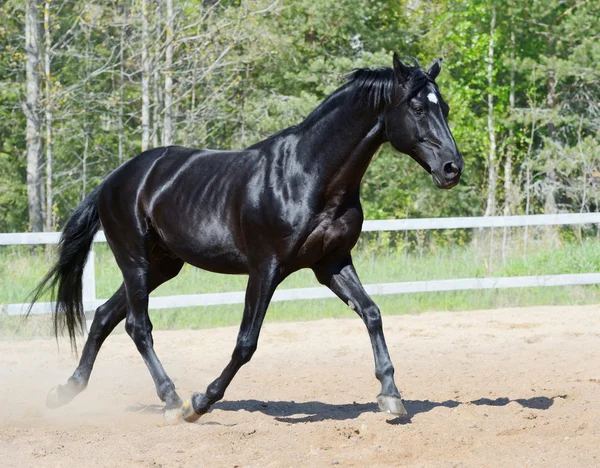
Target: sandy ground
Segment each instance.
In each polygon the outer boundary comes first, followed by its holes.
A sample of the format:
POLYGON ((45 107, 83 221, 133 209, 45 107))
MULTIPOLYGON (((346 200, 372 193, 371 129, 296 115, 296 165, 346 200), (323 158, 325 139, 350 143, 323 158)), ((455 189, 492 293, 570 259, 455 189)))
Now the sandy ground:
MULTIPOLYGON (((228 466, 466 466, 600 466, 600 306, 579 307, 551 307, 385 317, 385 327, 396 375, 410 418, 399 419, 378 412, 375 400, 379 387, 373 375, 372 355, 367 333, 358 319, 265 325, 255 359, 239 373, 222 402, 196 424, 167 425, 162 416, 151 378, 130 339, 123 334, 110 337, 102 350, 88 389, 69 405, 57 410, 45 409, 44 402, 47 390, 68 377, 76 364, 64 342, 59 353, 54 340, 0 341, 0 467, 228 466)), ((236 328, 193 331, 155 332, 156 349, 184 399, 216 377, 228 360, 236 336, 236 328)))

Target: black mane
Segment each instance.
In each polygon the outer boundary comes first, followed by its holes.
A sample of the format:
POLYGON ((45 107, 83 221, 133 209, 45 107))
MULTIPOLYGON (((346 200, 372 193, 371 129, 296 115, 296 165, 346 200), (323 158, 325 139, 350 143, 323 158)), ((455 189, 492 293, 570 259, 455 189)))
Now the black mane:
MULTIPOLYGON (((345 87, 351 90, 354 94, 355 102, 370 108, 379 109, 392 103, 394 90, 399 84, 394 72, 391 68, 387 67, 374 69, 366 68, 354 69, 347 77, 347 83, 345 87)), ((428 83, 434 83, 433 79, 419 67, 417 62, 414 59, 415 66, 409 67, 410 77, 407 82, 408 92, 402 100, 405 101, 412 99, 428 83)))
MULTIPOLYGON (((324 113, 336 106, 335 101, 342 93, 349 93, 353 104, 365 108, 380 111, 386 106, 392 104, 395 88, 400 85, 392 68, 388 67, 374 68, 358 68, 346 75, 347 82, 323 100, 320 105, 316 108, 299 124, 285 129, 269 138, 269 139, 310 125, 321 118, 324 113)), ((412 99, 428 83, 435 83, 432 78, 420 68, 416 59, 410 59, 414 65, 407 67, 409 71, 409 79, 405 84, 408 88, 408 92, 404 97, 402 102, 412 99)))
POLYGON ((347 82, 344 87, 351 91, 353 95, 355 103, 372 108, 378 109, 392 102, 394 90, 398 85, 398 81, 392 69, 388 67, 374 69, 368 68, 362 68, 356 69, 347 75, 347 82))

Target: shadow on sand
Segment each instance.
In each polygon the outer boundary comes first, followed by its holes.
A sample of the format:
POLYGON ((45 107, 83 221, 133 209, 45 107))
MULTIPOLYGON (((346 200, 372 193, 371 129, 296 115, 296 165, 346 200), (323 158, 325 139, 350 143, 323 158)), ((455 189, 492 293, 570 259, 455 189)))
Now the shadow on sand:
MULTIPOLYGON (((251 412, 259 412, 272 417, 278 421, 292 424, 333 420, 338 421, 356 419, 362 414, 380 412, 376 403, 331 404, 315 401, 305 402, 281 401, 238 400, 217 402, 212 409, 224 411, 236 411, 243 410, 251 412)), ((513 401, 528 409, 547 410, 553 405, 555 399, 564 399, 567 395, 560 395, 552 397, 539 396, 528 399, 511 399, 507 397, 493 399, 483 398, 467 402, 448 400, 441 402, 426 400, 403 400, 409 416, 394 417, 386 422, 395 425, 410 424, 412 417, 421 413, 425 413, 437 407, 453 408, 463 405, 490 406, 494 407, 507 405, 513 401)), ((126 411, 141 413, 156 414, 162 413, 162 407, 157 405, 134 405, 126 408, 126 411)))
MULTIPOLYGON (((293 424, 298 423, 315 422, 327 420, 348 420, 357 418, 363 413, 369 413, 380 412, 376 403, 358 403, 338 405, 314 401, 308 402, 276 401, 240 400, 238 401, 225 401, 215 404, 214 409, 225 411, 233 411, 244 410, 252 412, 259 412, 273 417, 278 421, 293 424)), ((555 399, 564 399, 567 395, 560 395, 552 397, 535 397, 528 399, 520 399, 498 398, 494 400, 483 398, 468 402, 462 402, 454 400, 448 400, 441 402, 426 400, 403 400, 409 416, 395 417, 387 421, 390 424, 405 424, 410 423, 413 416, 430 411, 438 407, 453 408, 466 404, 481 406, 505 406, 511 402, 515 402, 526 408, 542 410, 546 410, 551 407, 555 399)))

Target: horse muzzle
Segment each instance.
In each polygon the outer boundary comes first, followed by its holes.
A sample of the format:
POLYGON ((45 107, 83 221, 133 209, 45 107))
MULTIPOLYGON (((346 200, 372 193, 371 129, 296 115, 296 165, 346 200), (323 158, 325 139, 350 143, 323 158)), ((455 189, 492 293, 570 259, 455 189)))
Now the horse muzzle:
POLYGON ((441 167, 434 169, 432 167, 431 173, 433 180, 436 186, 441 189, 450 189, 454 187, 459 183, 464 165, 459 163, 459 164, 453 161, 447 161, 441 165, 441 167))

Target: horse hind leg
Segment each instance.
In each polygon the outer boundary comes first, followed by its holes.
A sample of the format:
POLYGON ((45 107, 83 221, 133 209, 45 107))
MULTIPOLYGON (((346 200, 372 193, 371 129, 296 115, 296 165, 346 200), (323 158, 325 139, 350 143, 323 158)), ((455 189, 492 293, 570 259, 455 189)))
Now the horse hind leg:
POLYGON ((66 384, 55 387, 48 393, 46 403, 49 408, 56 408, 68 403, 87 387, 93 366, 101 346, 107 337, 126 316, 127 300, 123 283, 113 296, 105 303, 97 308, 89 332, 78 366, 66 384))
MULTIPOLYGON (((87 387, 96 358, 101 347, 105 340, 115 328, 126 316, 128 302, 124 283, 123 283, 113 296, 105 303, 97 308, 89 332, 88 337, 83 349, 79 364, 75 371, 65 384, 54 387, 48 394, 46 403, 49 408, 56 408, 67 404, 87 387)), ((161 284, 176 276, 181 269, 184 261, 167 257, 152 261, 149 277, 149 291, 153 290, 161 284)), ((180 407, 174 404, 178 412, 180 407)))
POLYGON ((127 333, 132 339, 143 359, 154 381, 158 397, 165 403, 164 414, 168 422, 175 422, 179 420, 182 402, 175 389, 174 383, 168 376, 155 352, 152 334, 152 325, 148 312, 149 293, 160 284, 176 276, 182 268, 184 261, 178 258, 169 256, 167 252, 157 251, 157 256, 145 256, 141 255, 132 262, 129 254, 126 262, 118 262, 123 273, 128 305, 125 328, 127 333))

